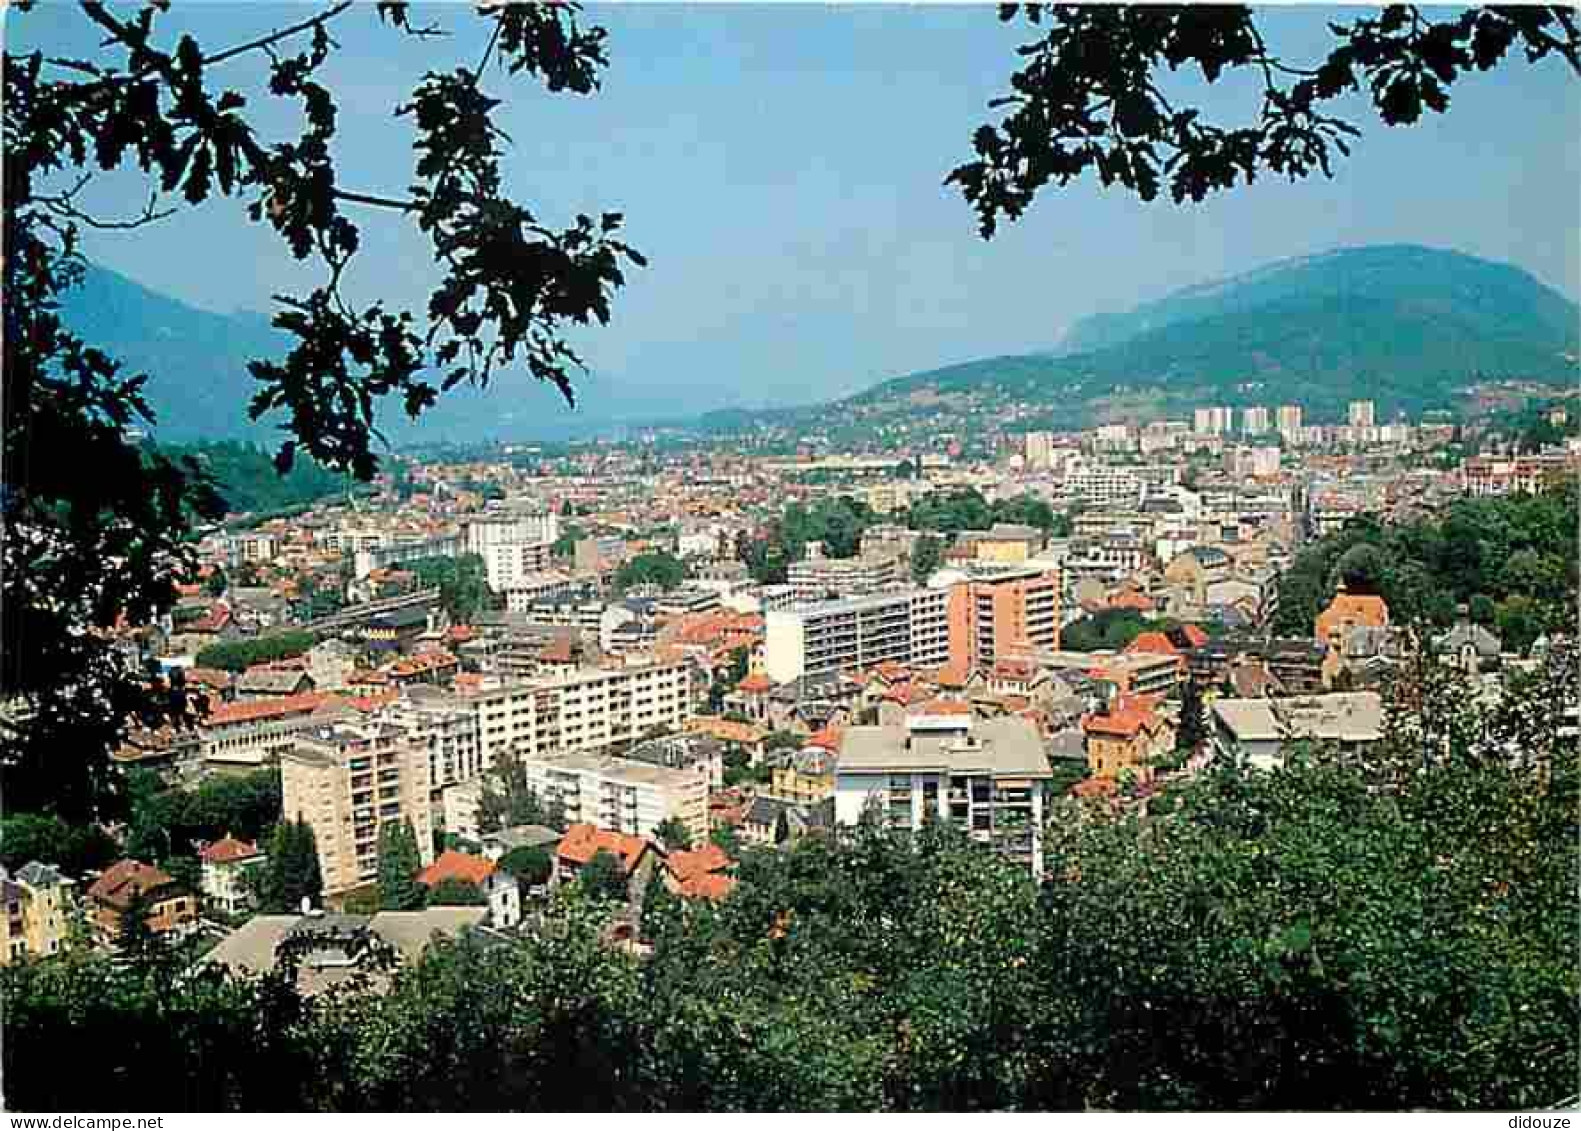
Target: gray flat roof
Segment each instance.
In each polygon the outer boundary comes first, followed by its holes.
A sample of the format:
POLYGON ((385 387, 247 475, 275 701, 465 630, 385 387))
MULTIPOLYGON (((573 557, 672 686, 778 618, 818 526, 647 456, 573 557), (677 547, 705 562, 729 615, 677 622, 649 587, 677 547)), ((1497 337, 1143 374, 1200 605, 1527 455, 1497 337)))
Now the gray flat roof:
POLYGON ((1005 717, 986 720, 975 720, 968 734, 972 745, 964 746, 955 734, 936 732, 910 732, 902 725, 849 727, 844 733, 836 760, 836 772, 885 772, 905 770, 934 770, 961 773, 988 773, 998 776, 1049 777, 1051 772, 1043 744, 1035 726, 1027 719, 1005 717))
POLYGON ((1213 704, 1214 714, 1238 741, 1275 741, 1283 738, 1352 741, 1374 741, 1381 737, 1382 701, 1378 692, 1365 691, 1302 696, 1274 699, 1218 699, 1213 704))

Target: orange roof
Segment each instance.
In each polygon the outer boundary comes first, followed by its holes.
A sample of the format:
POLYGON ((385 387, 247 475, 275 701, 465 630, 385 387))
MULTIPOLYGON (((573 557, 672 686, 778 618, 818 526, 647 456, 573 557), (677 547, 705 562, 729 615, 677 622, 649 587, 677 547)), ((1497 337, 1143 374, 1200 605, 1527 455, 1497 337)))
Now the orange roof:
POLYGON ((840 744, 843 729, 837 725, 831 724, 824 727, 809 737, 804 745, 810 747, 816 747, 833 752, 838 751, 840 744))
POLYGON ((1131 738, 1143 729, 1156 725, 1157 721, 1151 711, 1136 707, 1123 707, 1112 710, 1108 715, 1096 714, 1085 716, 1082 721, 1083 730, 1089 733, 1131 738))
POLYGON ((1106 778, 1088 778, 1076 783, 1068 791, 1071 796, 1082 798, 1108 796, 1117 792, 1118 786, 1114 779, 1106 778))
POLYGON ((578 865, 586 864, 600 851, 610 852, 620 859, 623 871, 630 873, 649 845, 643 838, 601 829, 590 824, 580 823, 571 826, 556 848, 557 856, 578 865))
POLYGON ((684 884, 687 880, 722 871, 734 866, 734 861, 716 844, 711 842, 699 849, 675 851, 669 854, 665 864, 677 880, 684 884))
POLYGON ((723 899, 733 891, 737 883, 735 877, 718 873, 708 873, 691 877, 678 883, 677 893, 684 898, 698 898, 716 901, 723 899))
POLYGON ((1179 651, 1172 641, 1162 632, 1154 631, 1147 631, 1138 635, 1124 651, 1128 653, 1145 652, 1166 655, 1178 655, 1179 651))
POLYGON ((105 870, 87 890, 90 898, 123 911, 130 907, 135 896, 148 894, 176 884, 173 877, 159 869, 136 860, 123 859, 105 870))
POLYGON ((218 864, 231 863, 260 856, 261 852, 256 845, 233 837, 228 834, 224 837, 204 847, 200 854, 201 858, 206 862, 218 864))
POLYGON ((389 674, 399 677, 417 675, 450 667, 458 664, 456 657, 442 650, 435 650, 416 654, 395 662, 388 667, 389 674))
POLYGON ((306 714, 336 701, 336 697, 325 693, 309 692, 260 700, 220 704, 212 707, 203 721, 207 726, 219 726, 306 714))
POLYGON ((773 684, 767 675, 760 673, 752 673, 741 680, 737 685, 737 691, 749 694, 758 694, 766 692, 772 689, 773 684))
POLYGON ((495 865, 487 859, 448 848, 417 876, 418 881, 428 887, 432 887, 445 880, 457 880, 475 885, 481 885, 495 869, 495 865))
POLYGON ((1373 595, 1351 594, 1341 590, 1318 618, 1320 624, 1332 620, 1338 619, 1374 627, 1385 627, 1388 623, 1388 607, 1381 597, 1373 595))

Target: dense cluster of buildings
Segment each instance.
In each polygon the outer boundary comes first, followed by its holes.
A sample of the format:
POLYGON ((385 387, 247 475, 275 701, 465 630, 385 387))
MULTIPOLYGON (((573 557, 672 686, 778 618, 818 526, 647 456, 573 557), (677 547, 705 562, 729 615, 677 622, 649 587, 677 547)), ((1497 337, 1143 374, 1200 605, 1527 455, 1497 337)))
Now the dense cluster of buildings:
MULTIPOLYGON (((1531 491, 1578 461, 1575 447, 1524 455, 1494 447, 1449 466, 1419 458, 1447 439, 1437 424, 1380 421, 1371 402, 1352 403, 1343 424, 1310 426, 1295 405, 1203 405, 1188 420, 1105 424, 1084 433, 1023 432, 987 459, 962 459, 947 450, 764 457, 692 447, 664 456, 631 444, 410 467, 403 489, 209 535, 200 548, 206 564, 163 624, 128 631, 121 645, 208 698, 190 728, 130 734, 113 759, 187 785, 218 774, 279 773, 284 816, 312 827, 328 906, 257 916, 250 870, 268 866, 268 847, 229 835, 201 847, 194 884, 137 859, 76 879, 36 861, 3 876, 6 961, 58 952, 72 932, 112 947, 127 914, 142 914, 155 933, 181 934, 244 920, 212 960, 256 971, 290 939, 331 937, 307 968, 314 985, 334 983, 351 939, 379 936, 414 957, 434 930, 519 929, 545 889, 574 878, 606 852, 634 894, 656 875, 681 898, 725 899, 737 880, 727 844, 771 847, 869 819, 912 831, 937 818, 1040 876, 1044 825, 1063 794, 1128 805, 1215 756, 1275 766, 1296 741, 1363 746, 1381 735, 1380 683, 1401 657, 1400 637, 1381 598, 1339 589, 1306 632, 1273 636, 1281 574, 1301 544, 1363 514, 1388 522, 1457 497, 1531 491), (871 512, 846 557, 812 541, 771 578, 747 563, 788 505, 845 495, 871 512), (477 907, 369 914, 346 911, 378 884, 381 843, 392 824, 411 829, 428 888, 475 887, 477 907), (1058 523, 986 522, 980 529, 919 530, 907 518, 918 499, 959 493, 1048 504, 1058 523), (487 595, 462 612, 449 589, 419 582, 412 564, 437 558, 470 563, 487 595), (218 668, 204 658, 290 633, 309 634, 287 654, 218 668), (1180 710, 1188 684, 1207 696, 1202 740, 1182 750, 1180 710), (553 824, 502 825, 501 795, 527 791, 553 824), (677 561, 685 579, 666 589, 621 568, 657 558, 677 561), (547 855, 548 874, 525 880, 505 865, 526 846, 547 855), (925 537, 937 555, 918 566, 925 537)), ((1476 675, 1501 663, 1500 641, 1465 624, 1435 643, 1476 675)))

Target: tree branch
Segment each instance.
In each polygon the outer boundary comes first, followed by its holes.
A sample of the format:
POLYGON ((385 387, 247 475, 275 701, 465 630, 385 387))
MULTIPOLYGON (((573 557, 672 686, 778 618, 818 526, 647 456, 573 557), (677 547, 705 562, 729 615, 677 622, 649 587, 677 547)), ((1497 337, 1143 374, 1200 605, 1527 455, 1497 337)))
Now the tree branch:
POLYGON ((248 51, 266 48, 284 39, 328 22, 352 7, 352 0, 342 0, 331 8, 310 19, 273 32, 256 40, 233 47, 204 58, 203 62, 205 66, 221 63, 248 51))
POLYGON ((418 211, 421 207, 416 201, 385 197, 338 189, 333 189, 333 196, 339 200, 408 212, 418 211))

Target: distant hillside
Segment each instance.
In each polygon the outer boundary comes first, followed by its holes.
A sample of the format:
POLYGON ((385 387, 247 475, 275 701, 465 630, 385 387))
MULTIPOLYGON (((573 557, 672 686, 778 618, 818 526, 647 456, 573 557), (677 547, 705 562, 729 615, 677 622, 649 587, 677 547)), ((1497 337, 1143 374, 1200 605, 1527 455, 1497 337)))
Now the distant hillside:
POLYGON ((251 313, 220 315, 203 311, 151 290, 111 270, 90 265, 80 286, 63 295, 62 312, 66 324, 86 341, 125 363, 122 372, 149 374, 145 392, 156 414, 158 434, 165 439, 183 441, 207 437, 269 439, 270 428, 246 421, 246 406, 256 386, 245 366, 248 358, 277 356, 290 346, 287 337, 271 328, 265 315, 251 313))
POLYGON ((1519 269, 1452 252, 1409 246, 1381 246, 1352 249, 1277 263, 1236 278, 1184 290, 1124 314, 1103 315, 1077 323, 1057 353, 990 358, 890 380, 851 400, 868 406, 931 395, 974 394, 1051 403, 1072 419, 1102 415, 1106 402, 1145 402, 1173 409, 1208 397, 1232 403, 1302 402, 1313 413, 1332 416, 1352 397, 1370 397, 1384 413, 1450 406, 1462 388, 1486 377, 1573 380, 1577 347, 1577 305, 1519 269))
MULTIPOLYGON (((259 313, 211 314, 149 289, 112 270, 90 264, 81 285, 62 296, 65 322, 86 340, 124 363, 124 373, 148 373, 146 393, 157 416, 156 435, 166 442, 231 439, 277 444, 281 434, 268 421, 256 424, 247 420, 246 407, 257 387, 246 367, 249 359, 280 357, 296 340, 271 328, 268 316, 259 313)), ((395 398, 380 407, 379 426, 392 441, 467 442, 505 438, 567 439, 624 421, 680 416, 688 411, 687 395, 659 386, 618 382, 597 374, 578 383, 578 408, 567 408, 557 391, 519 371, 499 373, 486 391, 463 386, 449 392, 414 424, 405 416, 395 398)))

